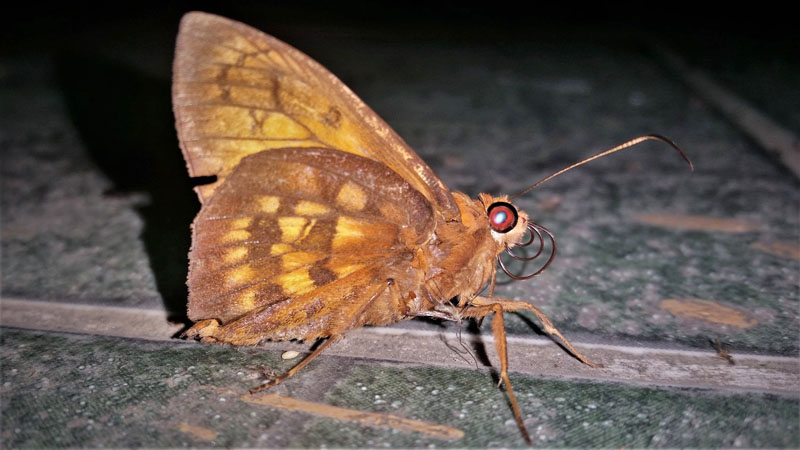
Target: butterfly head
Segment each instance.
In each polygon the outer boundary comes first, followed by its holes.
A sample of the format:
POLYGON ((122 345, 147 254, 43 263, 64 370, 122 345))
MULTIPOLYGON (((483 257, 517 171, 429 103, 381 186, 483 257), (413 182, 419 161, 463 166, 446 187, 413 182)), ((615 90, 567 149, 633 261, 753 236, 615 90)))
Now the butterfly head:
POLYGON ((520 244, 526 232, 529 221, 528 216, 524 211, 519 210, 504 197, 492 197, 489 201, 484 203, 492 237, 500 246, 500 248, 511 248, 520 244))
POLYGON ((483 207, 493 240, 497 243, 497 251, 496 258, 501 269, 511 278, 521 280, 530 278, 542 272, 552 261, 555 255, 556 245, 554 236, 546 229, 530 220, 528 214, 516 208, 506 196, 496 197, 487 194, 479 194, 479 200, 483 207), (520 261, 531 261, 541 256, 547 255, 544 265, 535 272, 529 275, 519 275, 509 272, 500 257, 503 252, 520 261), (527 247, 535 243, 537 248, 532 256, 517 256, 510 250, 515 247, 527 247), (548 239, 550 244, 546 245, 548 239))

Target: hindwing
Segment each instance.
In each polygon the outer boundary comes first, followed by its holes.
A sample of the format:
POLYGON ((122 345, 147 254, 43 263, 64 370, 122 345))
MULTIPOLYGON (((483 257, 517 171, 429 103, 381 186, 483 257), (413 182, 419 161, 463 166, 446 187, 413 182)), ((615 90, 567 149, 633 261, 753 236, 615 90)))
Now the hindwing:
MULTIPOLYGON (((384 287, 394 271, 407 269, 414 247, 429 239, 434 227, 433 210, 426 198, 384 164, 342 151, 319 148, 287 148, 258 153, 244 158, 206 202, 194 222, 189 279, 189 318, 195 321, 214 317, 224 324, 248 316, 253 320, 257 312, 262 321, 261 338, 299 337, 276 335, 282 323, 296 324, 298 312, 316 308, 313 319, 323 321, 346 312, 376 287, 384 287), (336 305, 340 305, 340 311, 333 314, 336 305)), ((314 323, 305 315, 307 324, 314 323)))

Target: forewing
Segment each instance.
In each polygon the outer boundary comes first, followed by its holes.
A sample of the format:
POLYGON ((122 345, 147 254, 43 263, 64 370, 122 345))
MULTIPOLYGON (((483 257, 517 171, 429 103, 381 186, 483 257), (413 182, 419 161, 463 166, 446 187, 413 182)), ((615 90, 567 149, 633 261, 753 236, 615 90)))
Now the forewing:
POLYGON ((173 103, 181 145, 191 176, 217 176, 217 182, 197 188, 201 202, 205 202, 245 156, 270 149, 289 147, 322 147, 333 148, 383 162, 424 196, 438 212, 448 219, 458 217, 458 210, 447 187, 397 134, 336 77, 306 55, 273 37, 238 22, 205 13, 193 12, 185 15, 181 23, 174 62, 173 103))
POLYGON ((378 267, 387 267, 399 260, 411 261, 410 250, 428 239, 433 232, 433 212, 428 200, 384 164, 337 150, 314 148, 308 149, 288 148, 263 152, 245 157, 207 201, 194 222, 189 281, 189 317, 195 321, 211 318, 218 319, 224 324, 267 306, 283 303, 301 307, 300 298, 316 298, 318 290, 334 282, 353 276, 348 282, 354 290, 364 283, 386 285, 380 271, 369 270, 369 279, 361 270, 378 267))

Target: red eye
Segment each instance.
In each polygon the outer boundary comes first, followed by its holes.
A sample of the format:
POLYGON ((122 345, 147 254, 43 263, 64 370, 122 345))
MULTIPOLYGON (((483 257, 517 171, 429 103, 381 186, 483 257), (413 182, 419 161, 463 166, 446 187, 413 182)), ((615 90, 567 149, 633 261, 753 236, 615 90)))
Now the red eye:
POLYGON ((497 232, 506 233, 515 227, 518 219, 518 215, 516 210, 513 205, 505 202, 495 202, 488 209, 489 222, 492 229, 497 232))

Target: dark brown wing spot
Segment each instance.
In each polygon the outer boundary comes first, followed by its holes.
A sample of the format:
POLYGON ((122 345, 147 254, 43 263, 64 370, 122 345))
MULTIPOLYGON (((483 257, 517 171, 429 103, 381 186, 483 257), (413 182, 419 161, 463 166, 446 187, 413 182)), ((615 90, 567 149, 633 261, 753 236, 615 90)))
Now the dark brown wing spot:
POLYGON ((322 286, 331 283, 337 279, 336 273, 329 269, 319 265, 315 265, 309 269, 309 275, 312 280, 316 286, 322 286))
POLYGON ((331 127, 335 129, 339 128, 341 124, 341 113, 335 106, 331 106, 326 114, 324 115, 322 119, 324 123, 331 127))

